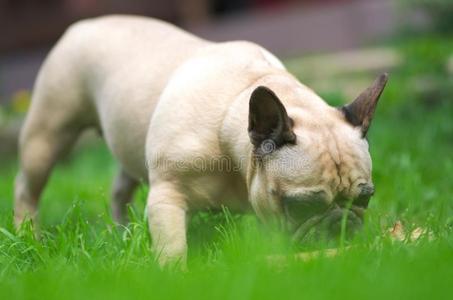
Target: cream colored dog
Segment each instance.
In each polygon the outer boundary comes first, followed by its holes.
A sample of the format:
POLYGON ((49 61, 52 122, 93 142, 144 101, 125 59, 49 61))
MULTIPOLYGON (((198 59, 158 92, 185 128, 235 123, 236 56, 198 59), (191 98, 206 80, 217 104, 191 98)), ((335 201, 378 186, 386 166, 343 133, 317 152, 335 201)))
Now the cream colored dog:
POLYGON ((97 128, 102 132, 109 148, 122 167, 114 185, 112 209, 115 219, 123 222, 126 208, 139 181, 148 182, 151 186, 147 203, 147 213, 154 251, 158 254, 160 264, 186 260, 186 225, 189 211, 225 206, 238 210, 252 209, 262 221, 281 220, 299 240, 312 228, 323 224, 330 232, 338 233, 341 221, 346 215, 349 227, 358 226, 373 190, 371 179, 371 161, 365 137, 377 102, 388 76, 382 75, 350 105, 340 108, 330 107, 312 91, 287 72, 279 60, 259 45, 243 41, 213 43, 196 37, 164 22, 147 18, 128 16, 109 16, 79 22, 70 27, 49 55, 39 73, 33 93, 32 104, 20 136, 20 172, 17 177, 15 196, 15 221, 18 226, 27 216, 35 218, 40 195, 52 168, 59 157, 69 150, 81 132, 88 128, 97 128))

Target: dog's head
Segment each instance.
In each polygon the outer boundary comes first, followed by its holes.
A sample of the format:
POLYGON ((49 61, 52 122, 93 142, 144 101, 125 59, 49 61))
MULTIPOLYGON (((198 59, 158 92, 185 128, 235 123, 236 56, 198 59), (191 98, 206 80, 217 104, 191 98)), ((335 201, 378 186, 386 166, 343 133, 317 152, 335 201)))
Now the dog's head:
POLYGON ((255 89, 250 97, 249 120, 249 134, 254 151, 248 174, 249 198, 257 214, 264 219, 268 219, 270 215, 283 217, 287 226, 293 231, 295 239, 302 239, 306 233, 316 228, 324 228, 328 236, 337 236, 344 227, 348 233, 362 226, 364 212, 374 191, 371 175, 372 165, 366 137, 377 103, 387 81, 387 74, 383 74, 351 104, 338 108, 331 107, 319 99, 304 99, 303 91, 277 94, 269 88, 261 86, 255 89), (285 107, 284 103, 299 103, 285 107), (284 99, 283 97, 301 98, 299 99, 284 99))

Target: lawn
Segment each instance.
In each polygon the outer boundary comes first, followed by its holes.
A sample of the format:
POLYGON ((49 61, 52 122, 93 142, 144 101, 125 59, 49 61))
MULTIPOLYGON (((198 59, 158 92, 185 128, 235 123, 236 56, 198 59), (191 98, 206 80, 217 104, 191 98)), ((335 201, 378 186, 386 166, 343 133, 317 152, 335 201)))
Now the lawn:
MULTIPOLYGON (((317 241, 298 247, 292 246, 284 234, 261 226, 252 215, 241 216, 228 213, 199 213, 191 222, 189 232, 189 271, 184 273, 172 270, 159 270, 149 249, 150 239, 143 213, 147 190, 144 185, 137 193, 135 202, 130 211, 131 223, 125 228, 115 227, 110 219, 108 202, 111 179, 117 167, 103 143, 96 142, 75 151, 57 167, 43 196, 41 208, 41 237, 37 240, 28 228, 16 233, 12 225, 13 180, 16 170, 16 157, 0 159, 0 299, 74 299, 173 298, 212 299, 220 298, 239 299, 284 299, 289 298, 312 299, 450 299, 453 294, 453 117, 453 75, 447 73, 446 60, 453 52, 453 43, 441 37, 429 37, 390 43, 404 58, 402 64, 392 71, 388 86, 381 100, 369 137, 374 166, 373 173, 376 193, 371 202, 363 231, 334 257, 321 256, 307 261, 291 259, 293 253, 329 247, 325 242, 317 241), (408 228, 422 227, 431 233, 415 241, 393 241, 386 232, 399 219, 408 228), (288 259, 277 263, 268 261, 268 255, 288 255, 288 259)), ((321 92, 328 102, 337 104, 348 100, 340 90, 321 92)), ((300 77, 309 79, 310 75, 288 65, 300 77)), ((355 78, 362 74, 347 75, 355 78)))

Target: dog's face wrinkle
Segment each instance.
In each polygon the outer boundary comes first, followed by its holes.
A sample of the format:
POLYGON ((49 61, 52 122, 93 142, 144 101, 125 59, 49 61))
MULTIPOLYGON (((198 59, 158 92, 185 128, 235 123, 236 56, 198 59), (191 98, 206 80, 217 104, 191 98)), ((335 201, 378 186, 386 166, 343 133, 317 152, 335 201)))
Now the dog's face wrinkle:
POLYGON ((328 152, 335 166, 336 174, 338 181, 334 180, 331 180, 331 182, 338 182, 338 186, 332 186, 332 190, 337 190, 339 185, 340 188, 342 185, 342 180, 343 180, 341 175, 342 159, 343 159, 337 138, 334 133, 330 130, 328 129, 327 131, 329 135, 328 138, 332 143, 330 143, 331 148, 328 152), (332 155, 332 152, 335 152, 337 154, 336 157, 332 155))

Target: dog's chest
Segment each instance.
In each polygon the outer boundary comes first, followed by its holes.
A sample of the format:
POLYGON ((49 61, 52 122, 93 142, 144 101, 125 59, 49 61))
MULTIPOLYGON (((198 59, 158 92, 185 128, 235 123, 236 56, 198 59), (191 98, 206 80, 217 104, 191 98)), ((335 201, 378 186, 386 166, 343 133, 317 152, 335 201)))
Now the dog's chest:
POLYGON ((194 174, 189 175, 186 181, 185 187, 188 197, 188 203, 190 208, 195 210, 210 209, 220 209, 224 206, 233 211, 244 212, 251 210, 247 197, 247 189, 245 183, 240 174, 233 172, 214 172, 216 173, 194 174))

